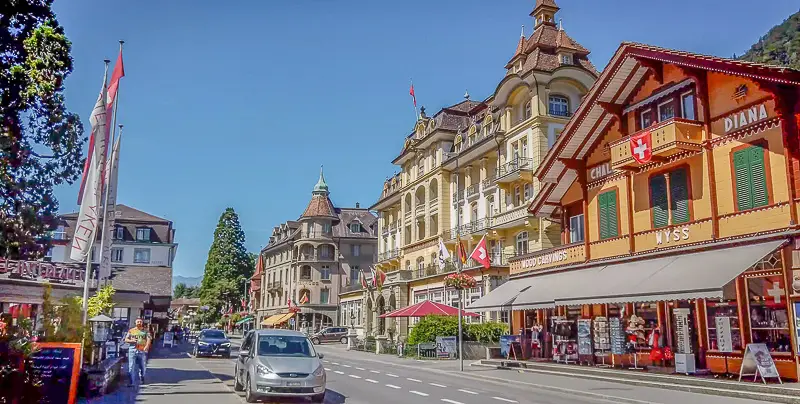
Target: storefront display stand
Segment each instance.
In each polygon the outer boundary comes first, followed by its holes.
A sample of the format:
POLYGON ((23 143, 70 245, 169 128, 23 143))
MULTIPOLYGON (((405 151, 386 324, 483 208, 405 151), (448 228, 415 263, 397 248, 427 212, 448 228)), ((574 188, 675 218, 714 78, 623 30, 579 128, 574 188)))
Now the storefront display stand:
POLYGON ((633 366, 628 368, 628 369, 633 370, 644 370, 644 368, 638 367, 638 355, 636 351, 629 355, 632 355, 633 357, 633 366))
POLYGON ((605 352, 600 352, 595 354, 596 357, 600 357, 601 359, 601 363, 599 363, 595 364, 596 367, 605 368, 609 368, 614 367, 610 364, 605 363, 606 357, 610 356, 609 355, 609 353, 605 352))

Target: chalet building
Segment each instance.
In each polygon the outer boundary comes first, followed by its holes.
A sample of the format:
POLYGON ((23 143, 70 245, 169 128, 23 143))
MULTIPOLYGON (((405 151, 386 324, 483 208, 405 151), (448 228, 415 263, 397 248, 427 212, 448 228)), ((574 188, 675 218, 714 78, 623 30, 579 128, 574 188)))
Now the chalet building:
POLYGON ((635 358, 638 364, 694 367, 715 373, 738 372, 748 344, 764 344, 782 377, 798 379, 797 311, 800 301, 799 159, 800 71, 661 48, 635 43, 623 43, 534 174, 543 186, 528 208, 533 215, 562 223, 561 246, 511 259, 511 280, 474 305, 512 310, 513 331, 527 334, 534 324, 550 331, 578 326, 572 337, 555 336, 543 349, 526 351, 526 356, 548 356, 555 352, 558 360, 589 360, 627 366, 635 358), (667 347, 675 359, 663 355, 667 347), (656 343, 647 338, 654 333, 656 343))

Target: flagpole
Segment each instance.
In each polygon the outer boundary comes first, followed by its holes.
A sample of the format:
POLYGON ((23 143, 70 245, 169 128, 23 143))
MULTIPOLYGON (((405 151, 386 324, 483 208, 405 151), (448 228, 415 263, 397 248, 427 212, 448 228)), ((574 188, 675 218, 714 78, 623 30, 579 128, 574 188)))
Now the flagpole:
MULTIPOLYGON (((88 302, 89 286, 92 276, 91 266, 92 262, 92 250, 96 237, 96 233, 93 232, 92 236, 89 240, 88 251, 86 255, 86 262, 84 278, 84 283, 82 305, 82 325, 85 326, 88 320, 88 302)), ((110 62, 109 58, 104 60, 105 65, 104 82, 104 86, 106 85, 105 80, 106 80, 110 62)), ((105 91, 103 91, 102 97, 106 97, 105 91)), ((88 160, 93 156, 87 155, 88 160)), ((101 132, 99 136, 105 136, 101 132)), ((87 201, 83 201, 83 203, 88 203, 87 201)))
MULTIPOLYGON (((459 290, 458 307, 458 341, 459 345, 458 349, 459 363, 459 370, 463 372, 464 371, 463 358, 463 322, 462 318, 463 306, 463 290, 459 290)), ((457 246, 458 255, 457 264, 457 271, 460 275, 462 271, 461 247, 460 232, 460 222, 461 216, 459 213, 459 207, 457 204, 456 209, 457 223, 456 232, 458 245, 457 246)), ((455 192, 459 193, 459 159, 456 155, 456 187, 455 192)))
MULTIPOLYGON (((414 100, 415 121, 415 122, 419 119, 419 115, 417 109, 415 94, 415 90, 412 95, 412 96, 414 100)), ((414 90, 413 85, 413 79, 411 79, 411 86, 412 90, 414 90)))

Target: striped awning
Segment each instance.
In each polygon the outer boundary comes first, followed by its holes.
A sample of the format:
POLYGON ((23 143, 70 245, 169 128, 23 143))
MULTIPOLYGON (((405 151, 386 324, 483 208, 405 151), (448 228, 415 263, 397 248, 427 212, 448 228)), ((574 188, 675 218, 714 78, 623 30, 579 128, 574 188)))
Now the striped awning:
POLYGON ((283 313, 274 315, 267 318, 262 321, 260 325, 269 326, 273 326, 281 324, 287 321, 295 315, 292 311, 287 313, 283 313))

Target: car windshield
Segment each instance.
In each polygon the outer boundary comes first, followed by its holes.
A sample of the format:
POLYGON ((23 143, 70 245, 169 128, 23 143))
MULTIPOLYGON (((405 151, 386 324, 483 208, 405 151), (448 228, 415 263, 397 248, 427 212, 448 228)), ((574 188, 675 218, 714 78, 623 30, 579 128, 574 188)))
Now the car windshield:
POLYGON ((258 338, 258 355, 263 356, 277 356, 300 357, 315 357, 316 353, 310 341, 306 337, 302 336, 276 335, 265 335, 258 338))
POLYGON ((224 339, 226 338, 224 333, 220 331, 206 331, 202 333, 202 338, 217 339, 224 339))

